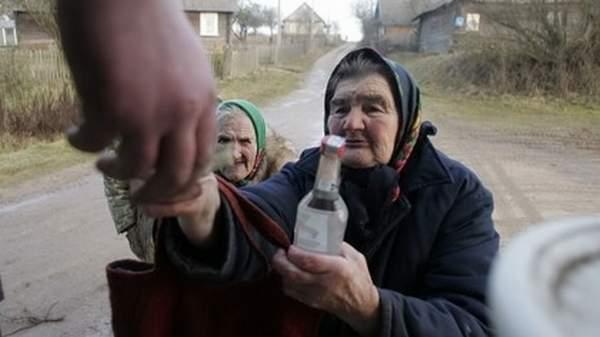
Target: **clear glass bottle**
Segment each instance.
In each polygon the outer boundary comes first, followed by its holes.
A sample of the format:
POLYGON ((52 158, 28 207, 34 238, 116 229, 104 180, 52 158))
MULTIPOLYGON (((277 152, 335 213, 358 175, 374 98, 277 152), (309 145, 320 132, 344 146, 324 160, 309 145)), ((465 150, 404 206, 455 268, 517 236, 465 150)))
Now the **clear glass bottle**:
POLYGON ((328 135, 321 140, 321 152, 317 174, 313 190, 302 199, 298 206, 294 235, 294 245, 303 249, 319 253, 335 255, 339 255, 345 232, 348 218, 348 209, 339 192, 341 158, 345 148, 345 141, 343 137, 328 135))

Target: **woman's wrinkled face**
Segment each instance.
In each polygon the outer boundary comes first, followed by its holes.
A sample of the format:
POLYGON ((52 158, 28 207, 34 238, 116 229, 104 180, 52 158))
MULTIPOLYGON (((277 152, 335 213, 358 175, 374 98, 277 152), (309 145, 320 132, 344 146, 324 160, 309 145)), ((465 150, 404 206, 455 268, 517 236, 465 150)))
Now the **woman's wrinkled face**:
POLYGON ((232 157, 231 165, 226 166, 221 170, 221 174, 230 181, 235 183, 241 181, 249 175, 254 167, 257 153, 257 142, 254 128, 249 118, 243 115, 239 115, 230 118, 221 124, 218 134, 218 142, 229 147, 232 157))
POLYGON ((399 120, 391 89, 384 77, 378 74, 374 74, 359 78, 352 78, 340 81, 330 102, 330 114, 328 120, 328 126, 331 133, 346 138, 346 150, 342 161, 344 165, 355 168, 366 168, 381 164, 387 164, 391 159, 394 148, 396 135, 399 127, 399 120))

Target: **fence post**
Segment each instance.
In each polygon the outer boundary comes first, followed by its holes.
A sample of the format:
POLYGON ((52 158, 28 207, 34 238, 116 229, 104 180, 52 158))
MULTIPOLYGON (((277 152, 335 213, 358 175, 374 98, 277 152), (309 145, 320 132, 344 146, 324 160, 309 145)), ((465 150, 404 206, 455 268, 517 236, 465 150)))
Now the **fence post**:
MULTIPOLYGON (((0 133, 4 133, 4 131, 6 128, 6 113, 4 105, 1 102, 0 104, 0 133)), ((1 288, 0 290, 1 292, 1 288)))
POLYGON ((254 50, 255 62, 255 66, 253 72, 256 71, 258 71, 260 68, 260 54, 259 47, 255 47, 254 50))
POLYGON ((222 76, 224 79, 229 78, 232 76, 233 60, 233 51, 231 46, 227 44, 224 48, 223 59, 223 72, 222 76))

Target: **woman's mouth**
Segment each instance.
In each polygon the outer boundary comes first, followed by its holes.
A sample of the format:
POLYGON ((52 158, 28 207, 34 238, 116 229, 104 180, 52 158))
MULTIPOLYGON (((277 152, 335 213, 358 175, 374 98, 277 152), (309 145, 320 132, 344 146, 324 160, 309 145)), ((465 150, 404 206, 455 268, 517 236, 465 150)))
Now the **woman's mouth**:
POLYGON ((348 148, 359 148, 364 147, 368 145, 367 141, 363 139, 346 139, 345 144, 347 149, 348 148))

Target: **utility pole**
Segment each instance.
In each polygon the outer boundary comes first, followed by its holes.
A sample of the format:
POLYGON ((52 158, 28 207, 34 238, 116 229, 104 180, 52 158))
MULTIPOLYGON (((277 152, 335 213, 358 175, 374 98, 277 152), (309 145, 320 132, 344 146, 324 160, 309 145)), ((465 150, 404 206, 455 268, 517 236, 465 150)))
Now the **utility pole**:
POLYGON ((277 28, 278 26, 277 34, 276 47, 275 52, 275 56, 274 58, 275 64, 279 64, 280 60, 279 61, 280 55, 280 51, 282 39, 282 30, 281 7, 281 0, 278 0, 278 11, 277 28))

